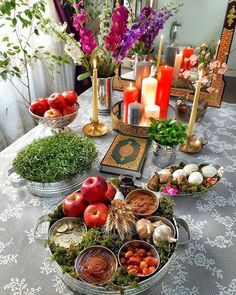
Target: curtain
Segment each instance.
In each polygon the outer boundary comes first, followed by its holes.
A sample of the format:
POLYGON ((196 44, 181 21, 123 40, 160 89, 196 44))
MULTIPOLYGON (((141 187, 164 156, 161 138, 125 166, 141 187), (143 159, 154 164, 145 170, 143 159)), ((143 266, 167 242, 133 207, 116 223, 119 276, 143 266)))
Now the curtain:
MULTIPOLYGON (((9 81, 0 81, 0 151, 35 126, 35 124, 32 119, 25 104, 21 101, 19 94, 9 81)), ((52 93, 57 91, 61 92, 70 89, 74 89, 74 84, 75 70, 73 65, 64 65, 61 67, 56 69, 53 80, 49 74, 46 65, 42 62, 38 62, 31 65, 29 69, 30 75, 31 94, 32 98, 41 97, 47 97, 52 93)), ((55 41, 49 36, 43 36, 34 40, 34 46, 44 45, 48 50, 53 51, 57 54, 63 54, 63 44, 55 41)), ((53 2, 49 0, 47 2, 47 14, 52 20, 59 21, 53 2)), ((6 26, 0 28, 0 36, 6 35, 6 26)))

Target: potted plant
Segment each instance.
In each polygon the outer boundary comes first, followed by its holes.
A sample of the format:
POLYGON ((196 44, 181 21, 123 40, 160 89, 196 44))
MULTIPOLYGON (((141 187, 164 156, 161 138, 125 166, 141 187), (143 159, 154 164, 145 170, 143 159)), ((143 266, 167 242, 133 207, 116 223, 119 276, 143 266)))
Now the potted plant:
POLYGON ((185 141, 187 137, 186 131, 187 127, 182 123, 175 120, 169 119, 165 119, 157 120, 153 118, 150 118, 151 124, 148 130, 148 136, 152 141, 152 145, 154 153, 159 156, 158 159, 158 166, 165 167, 169 165, 175 161, 176 153, 177 146, 185 141))

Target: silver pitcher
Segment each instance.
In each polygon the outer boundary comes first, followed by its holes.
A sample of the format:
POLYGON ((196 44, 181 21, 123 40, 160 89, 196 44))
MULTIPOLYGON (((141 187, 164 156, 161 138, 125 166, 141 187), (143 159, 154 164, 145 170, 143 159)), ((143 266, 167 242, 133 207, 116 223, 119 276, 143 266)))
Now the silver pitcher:
POLYGON ((109 115, 111 111, 112 101, 112 94, 113 90, 112 85, 113 81, 113 77, 110 77, 106 78, 98 78, 98 113, 101 115, 109 115))
POLYGON ((153 151, 156 157, 155 158, 155 163, 158 167, 163 168, 168 166, 174 163, 176 158, 176 155, 177 147, 173 147, 162 145, 153 140, 152 143, 152 145, 153 151))

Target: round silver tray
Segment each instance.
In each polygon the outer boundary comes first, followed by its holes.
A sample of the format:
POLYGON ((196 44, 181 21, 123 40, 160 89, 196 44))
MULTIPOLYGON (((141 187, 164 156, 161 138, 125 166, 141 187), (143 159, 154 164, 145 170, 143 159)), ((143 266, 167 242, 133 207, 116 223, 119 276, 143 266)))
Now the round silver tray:
MULTIPOLYGON (((125 287, 124 290, 125 290, 124 294, 129 295, 134 295, 139 294, 146 291, 156 285, 168 271, 175 257, 178 247, 182 247, 186 245, 190 242, 191 238, 191 233, 189 229, 188 225, 182 218, 174 217, 171 221, 174 227, 176 233, 175 238, 177 239, 176 246, 175 250, 170 258, 166 264, 159 270, 155 274, 148 278, 143 280, 139 284, 139 288, 133 288, 125 287), (186 232, 188 239, 184 241, 180 241, 179 227, 182 227, 186 232)), ((82 281, 74 278, 67 273, 62 272, 60 265, 54 261, 53 264, 57 272, 64 282, 65 282, 69 289, 73 290, 76 294, 85 295, 120 295, 119 291, 108 290, 104 287, 92 285, 82 281)), ((45 222, 48 222, 49 218, 48 215, 42 215, 37 221, 34 228, 34 235, 37 240, 37 232, 39 225, 45 222)), ((50 230, 50 224, 48 223, 47 231, 45 234, 45 239, 48 239, 50 230)), ((50 251, 51 255, 52 255, 51 249, 50 251)))

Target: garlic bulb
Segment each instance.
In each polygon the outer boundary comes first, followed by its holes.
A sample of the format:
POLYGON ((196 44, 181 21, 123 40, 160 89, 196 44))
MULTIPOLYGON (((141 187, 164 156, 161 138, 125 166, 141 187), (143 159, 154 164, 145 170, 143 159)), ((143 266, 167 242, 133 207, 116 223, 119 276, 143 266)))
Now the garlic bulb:
POLYGON ((203 181, 203 177, 201 173, 199 172, 195 172, 191 173, 188 179, 188 182, 193 185, 200 185, 203 181))
POLYGON ((193 163, 192 163, 185 165, 183 169, 188 177, 188 175, 189 175, 193 172, 199 171, 198 170, 198 165, 193 163))
POLYGON ((184 170, 182 169, 176 169, 178 170, 174 171, 173 176, 174 179, 181 175, 185 175, 186 177, 186 174, 184 170))
POLYGON ((159 221, 152 224, 155 226, 157 226, 154 231, 153 236, 153 240, 154 244, 158 246, 160 242, 165 241, 169 241, 167 242, 173 243, 177 241, 173 236, 173 233, 171 228, 167 225, 161 221, 159 221))
POLYGON ((167 169, 163 169, 158 172, 159 176, 159 181, 161 184, 166 183, 172 180, 172 174, 170 169, 166 168, 167 169))
POLYGON ((154 231, 154 227, 150 221, 146 219, 141 219, 137 221, 136 226, 136 230, 140 238, 140 239, 147 240, 151 239, 152 236, 154 231))
POLYGON ((201 169, 203 176, 207 178, 208 177, 214 177, 217 173, 217 169, 214 167, 210 165, 206 165, 208 166, 205 166, 201 169))
POLYGON ((123 194, 116 188, 117 191, 114 197, 114 200, 118 200, 117 199, 124 201, 125 199, 123 194))

